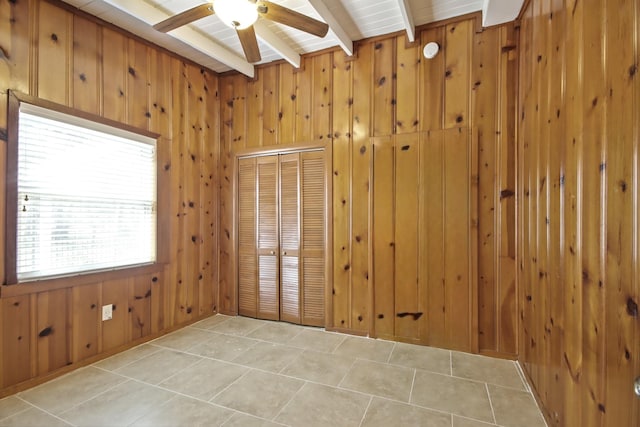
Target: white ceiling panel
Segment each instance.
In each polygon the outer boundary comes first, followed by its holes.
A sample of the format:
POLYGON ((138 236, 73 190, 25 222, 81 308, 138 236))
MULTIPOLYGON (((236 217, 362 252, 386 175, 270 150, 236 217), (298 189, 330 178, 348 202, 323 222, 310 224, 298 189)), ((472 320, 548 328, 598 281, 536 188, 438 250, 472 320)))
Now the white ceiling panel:
MULTIPOLYGON (((255 68, 245 60, 242 48, 235 30, 228 27, 215 15, 206 17, 166 34, 153 30, 152 25, 173 15, 205 3, 201 0, 64 0, 71 5, 123 28, 137 35, 218 72, 234 69, 252 77, 255 68)), ((279 52, 287 52, 291 63, 300 55, 341 45, 348 52, 353 41, 405 30, 405 24, 398 0, 311 0, 270 0, 275 3, 323 22, 320 12, 330 16, 327 22, 334 26, 323 39, 295 29, 260 18, 263 28, 281 41, 277 51, 260 39, 258 30, 258 44, 262 58, 261 64, 283 59, 279 52), (337 37, 341 33, 342 41, 337 37)), ((513 0, 407 0, 408 12, 415 26, 474 12, 481 11, 485 2, 495 2, 490 10, 499 11, 502 3, 508 3, 513 0)))

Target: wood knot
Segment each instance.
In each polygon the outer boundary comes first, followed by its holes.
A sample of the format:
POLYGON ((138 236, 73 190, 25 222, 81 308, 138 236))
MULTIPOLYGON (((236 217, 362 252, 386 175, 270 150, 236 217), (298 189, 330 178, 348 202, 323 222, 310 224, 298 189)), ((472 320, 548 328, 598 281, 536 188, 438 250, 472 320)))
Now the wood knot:
POLYGON ((630 297, 629 297, 627 301, 627 311, 628 315, 633 317, 637 317, 638 313, 638 307, 636 302, 630 297))
POLYGON ((40 338, 45 337, 53 333, 53 328, 51 326, 44 328, 38 335, 40 338))

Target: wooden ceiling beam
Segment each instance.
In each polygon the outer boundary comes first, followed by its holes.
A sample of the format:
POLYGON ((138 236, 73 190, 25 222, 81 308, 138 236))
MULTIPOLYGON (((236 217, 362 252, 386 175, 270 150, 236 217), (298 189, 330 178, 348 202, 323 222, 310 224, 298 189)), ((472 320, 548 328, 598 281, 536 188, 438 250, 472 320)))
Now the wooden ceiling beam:
POLYGON ((323 0, 308 0, 311 5, 322 18, 329 26, 329 31, 334 34, 334 35, 338 41, 338 43, 348 56, 352 56, 354 52, 353 45, 353 41, 325 4, 323 0))
POLYGON ((300 55, 283 40, 272 32, 263 21, 259 20, 253 24, 253 26, 257 37, 266 44, 294 67, 299 69, 301 62, 300 55))
MULTIPOLYGON (((184 26, 171 31, 169 34, 176 39, 189 45, 198 51, 249 77, 254 77, 255 70, 253 65, 238 55, 211 39, 194 30, 188 26, 184 26)), ((103 1, 127 14, 137 18, 151 26, 156 23, 166 20, 170 15, 144 1, 116 0, 103 0, 103 1)), ((135 33, 134 29, 124 28, 135 33)))
POLYGON ((409 3, 409 0, 397 0, 401 13, 404 25, 407 35, 409 42, 413 43, 415 40, 415 26, 413 17, 409 3))

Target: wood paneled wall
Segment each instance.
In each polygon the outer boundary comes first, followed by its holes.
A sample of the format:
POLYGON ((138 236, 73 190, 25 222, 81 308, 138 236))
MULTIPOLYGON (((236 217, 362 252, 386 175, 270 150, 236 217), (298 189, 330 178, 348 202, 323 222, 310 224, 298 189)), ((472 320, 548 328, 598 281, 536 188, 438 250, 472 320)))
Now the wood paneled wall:
MULTIPOLYGON (((419 43, 408 44, 404 33, 356 43, 356 56, 349 58, 338 50, 303 57, 302 67, 298 71, 287 64, 275 64, 259 67, 253 81, 236 74, 220 76, 221 118, 221 161, 220 310, 232 313, 236 311, 236 294, 232 254, 233 236, 233 156, 236 151, 252 147, 267 147, 321 140, 333 145, 333 300, 333 317, 326 326, 359 334, 369 334, 374 323, 369 273, 372 242, 370 192, 373 138, 405 134, 415 135, 450 128, 476 129, 478 140, 478 220, 474 222, 480 236, 475 256, 478 261, 479 350, 492 354, 515 355, 517 343, 515 265, 515 105, 517 73, 517 30, 511 24, 478 32, 476 15, 419 31, 419 43), (420 52, 427 41, 437 41, 443 49, 434 60, 425 60, 420 52)), ((404 196, 407 204, 397 209, 410 209, 415 200, 404 196)), ((410 255, 418 266, 418 254, 414 251, 410 255)), ((469 172, 460 165, 462 176, 469 172)), ((390 299, 395 289, 389 287, 390 299)))
POLYGON ((521 292, 519 296, 522 334, 519 357, 541 401, 548 420, 556 426, 640 426, 640 401, 633 393, 633 380, 640 375, 640 320, 637 307, 640 301, 639 266, 640 241, 639 162, 639 119, 640 83, 637 72, 640 41, 640 9, 637 1, 617 0, 531 0, 523 13, 520 34, 520 65, 518 131, 520 208, 518 221, 519 243, 518 275, 521 292))
MULTIPOLYGON (((3 189, 6 169, 6 102, 8 90, 13 89, 160 134, 162 147, 170 161, 159 165, 163 173, 170 174, 170 188, 159 188, 160 196, 170 198, 170 222, 163 231, 169 234, 170 261, 154 273, 135 276, 124 275, 116 280, 74 286, 70 284, 61 289, 29 292, 32 285, 17 285, 10 290, 2 289, 0 301, 0 389, 49 372, 211 313, 216 309, 217 281, 218 174, 219 120, 218 76, 96 20, 77 13, 55 1, 18 0, 0 2, 0 137, 0 183, 3 189), (115 304, 114 319, 107 322, 100 322, 100 306, 115 304)), ((0 222, 4 224, 6 199, 4 191, 0 193, 0 222)), ((0 262, 0 281, 5 282, 5 266, 0 262)), ((4 227, 0 227, 0 241, 4 242, 4 227)), ((4 259, 3 243, 0 247, 0 259, 4 259)))

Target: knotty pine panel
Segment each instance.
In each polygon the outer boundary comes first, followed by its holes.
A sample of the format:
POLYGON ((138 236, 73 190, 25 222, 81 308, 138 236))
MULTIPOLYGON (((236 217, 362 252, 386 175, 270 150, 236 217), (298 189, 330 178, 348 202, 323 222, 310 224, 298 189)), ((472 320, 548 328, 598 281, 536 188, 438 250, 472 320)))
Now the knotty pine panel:
MULTIPOLYGON (((494 331, 491 339, 484 341, 480 349, 484 352, 512 357, 516 352, 515 221, 507 218, 515 216, 515 123, 516 102, 518 29, 513 24, 476 32, 476 20, 463 20, 422 30, 419 35, 421 42, 437 41, 443 49, 432 61, 421 58, 421 44, 409 45, 403 35, 356 43, 356 54, 349 59, 339 50, 304 56, 302 68, 296 70, 286 63, 259 66, 255 82, 234 73, 220 76, 221 110, 221 150, 231 155, 247 146, 233 134, 249 127, 251 134, 257 133, 251 120, 263 121, 263 147, 273 148, 279 144, 305 143, 301 138, 319 139, 330 125, 333 148, 333 221, 333 287, 332 316, 326 321, 326 326, 361 334, 378 333, 386 336, 386 328, 390 327, 389 339, 394 337, 393 309, 381 319, 375 318, 374 301, 392 297, 393 285, 388 290, 372 288, 372 267, 376 248, 375 213, 369 202, 371 181, 377 179, 371 138, 441 130, 446 128, 476 125, 482 126, 482 144, 491 160, 476 178, 488 198, 479 214, 487 235, 484 240, 490 248, 482 262, 495 280, 487 280, 487 312, 481 314, 481 329, 494 331), (238 94, 248 96, 241 116, 236 110, 238 94), (277 125, 275 130, 266 122, 276 111, 277 125), (257 95, 261 107, 249 105, 257 95), (332 69, 332 76, 324 76, 327 65, 332 69), (329 105, 328 125, 323 105, 329 105), (478 79, 481 89, 475 90, 478 79), (474 49, 481 44, 482 52, 474 49)), ((438 287, 433 287, 432 305, 425 294, 420 296, 421 304, 426 308, 423 319, 434 331, 412 331, 423 342, 447 344, 456 325, 444 325, 439 333, 436 319, 448 302, 437 303, 438 287)), ((220 232, 220 290, 231 313, 235 310, 234 278, 229 255, 230 241, 220 232)), ((228 176, 227 161, 222 159, 220 207, 227 212, 221 219, 221 228, 232 232, 233 220, 231 209, 233 183, 222 178, 228 176)), ((422 238, 413 262, 420 266, 426 249, 422 238)), ((463 335, 468 338, 470 326, 465 323, 463 335)), ((426 165, 427 159, 420 155, 420 162, 426 165)), ((456 166, 450 173, 464 171, 456 166)), ((394 228, 397 220, 389 217, 394 228)), ((421 176, 421 186, 428 181, 421 176)))
POLYGON ((64 366, 71 362, 71 358, 69 352, 69 346, 68 333, 69 327, 68 323, 69 311, 68 303, 69 299, 69 289, 58 289, 60 290, 49 292, 42 292, 37 295, 36 323, 38 362, 38 375, 42 375, 64 366))
POLYGON ((353 75, 352 62, 346 60, 345 54, 341 52, 334 52, 333 57, 333 70, 332 119, 333 169, 332 174, 333 196, 332 206, 333 256, 333 319, 326 319, 326 327, 350 328, 350 265, 351 253, 350 226, 351 190, 350 186, 352 143, 352 123, 351 114, 353 102, 352 93, 352 85, 353 75))
MULTIPOLYGON (((104 351, 129 345, 135 342, 130 332, 135 322, 136 337, 153 335, 212 311, 217 306, 218 252, 218 221, 219 180, 220 144, 220 117, 218 76, 91 17, 78 13, 56 1, 33 1, 1 2, 0 10, 0 45, 8 58, 0 62, 0 78, 8 84, 1 92, 4 98, 8 89, 42 97, 117 121, 152 130, 161 136, 158 150, 161 172, 170 176, 170 187, 159 189, 159 204, 168 199, 171 210, 168 223, 158 223, 159 232, 167 235, 170 248, 158 248, 167 252, 167 262, 163 271, 138 277, 123 277, 122 283, 131 283, 135 320, 128 312, 129 290, 121 296, 114 281, 67 287, 59 290, 31 292, 28 288, 12 288, 10 293, 26 293, 15 297, 3 294, 0 298, 1 313, 4 317, 0 342, 2 357, 0 382, 4 392, 20 382, 53 372, 68 362, 77 362, 104 351), (99 321, 101 302, 116 304, 113 323, 99 321), (186 209, 198 212, 189 220, 181 216, 186 209), (121 313, 127 320, 124 328, 111 326, 119 322, 121 313), (192 245, 189 260, 183 254, 186 243, 192 245), (53 332, 39 336, 51 323, 53 332), (189 83, 194 87, 191 97, 187 92, 189 83), (185 168, 186 161, 194 163, 193 167, 185 168), (59 326, 64 320, 69 326, 59 326)), ((6 109, 0 106, 0 137, 6 133, 6 109)), ((5 143, 0 150, 0 176, 5 177, 5 143)), ((0 217, 4 217, 4 192, 0 197, 0 217)), ((0 274, 4 282, 5 265, 1 265, 0 274)))
POLYGON ((31 345, 31 318, 30 297, 27 295, 9 298, 3 298, 0 302, 0 311, 2 322, 0 326, 0 336, 2 339, 2 374, 0 377, 3 381, 2 386, 6 387, 27 379, 33 375, 31 365, 35 350, 31 345))
POLYGON ((101 90, 99 74, 101 71, 98 60, 98 47, 100 43, 100 34, 99 27, 96 23, 75 15, 73 18, 73 82, 73 107, 94 114, 100 114, 100 103, 95 101, 101 99, 100 88, 101 90))
POLYGON ((103 113, 106 118, 120 122, 126 122, 126 102, 128 98, 127 85, 127 80, 126 76, 128 72, 127 59, 128 45, 126 36, 117 31, 106 28, 102 28, 102 74, 110 77, 103 80, 103 113))
POLYGON ((395 150, 391 137, 374 138, 372 145, 373 154, 372 165, 372 264, 374 303, 373 314, 374 320, 373 335, 382 338, 393 338, 395 334, 395 294, 394 290, 395 276, 395 250, 394 185, 395 150))
POLYGON ((394 218, 395 279, 394 296, 395 305, 393 314, 395 318, 395 336, 403 339, 418 340, 420 336, 420 318, 423 312, 420 306, 420 295, 422 291, 419 285, 418 275, 419 245, 419 215, 415 215, 419 209, 420 187, 419 182, 420 172, 419 168, 420 156, 420 134, 397 135, 395 139, 395 176, 393 182, 395 183, 393 203, 395 207, 394 218), (416 187, 419 191, 416 198, 416 187))
POLYGON ((95 355, 99 352, 101 325, 101 305, 102 300, 101 295, 101 283, 91 285, 77 286, 72 289, 72 361, 77 362, 91 356, 95 355))
POLYGON ((70 83, 72 79, 72 55, 71 51, 73 46, 73 15, 66 11, 52 4, 40 1, 38 11, 37 64, 37 96, 44 99, 65 105, 70 105, 72 98, 72 87, 70 83))
POLYGON ((401 36, 395 39, 396 61, 396 104, 395 133, 399 134, 404 133, 414 133, 419 131, 419 123, 418 118, 420 114, 420 95, 422 88, 423 81, 419 78, 421 61, 425 60, 422 55, 422 45, 418 43, 407 44, 407 40, 401 36))
POLYGON ((640 86, 636 71, 639 14, 635 4, 621 0, 593 2, 587 5, 569 0, 531 0, 523 14, 520 33, 518 129, 519 173, 522 196, 517 226, 520 236, 517 274, 521 289, 519 296, 522 338, 519 359, 531 381, 550 426, 636 426, 640 420, 640 403, 631 390, 633 381, 640 373, 638 327, 638 263, 634 254, 638 249, 638 130, 635 114, 640 97, 640 86))
POLYGON ((129 300, 130 288, 130 279, 120 279, 111 281, 103 282, 102 291, 102 306, 112 304, 112 319, 102 323, 102 347, 104 351, 120 346, 131 340, 132 331, 130 317, 131 317, 129 300))

